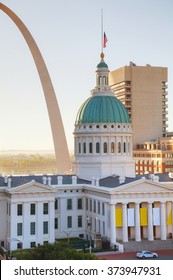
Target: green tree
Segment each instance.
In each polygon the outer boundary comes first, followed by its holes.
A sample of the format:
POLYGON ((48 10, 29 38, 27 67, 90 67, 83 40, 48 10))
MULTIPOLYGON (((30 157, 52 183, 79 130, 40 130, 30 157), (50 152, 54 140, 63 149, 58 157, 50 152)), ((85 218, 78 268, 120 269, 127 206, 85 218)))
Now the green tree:
POLYGON ((85 253, 82 251, 78 251, 71 247, 66 243, 60 243, 56 242, 53 244, 47 244, 39 246, 28 252, 26 256, 25 254, 26 259, 39 260, 92 260, 96 259, 95 255, 93 254, 85 253))

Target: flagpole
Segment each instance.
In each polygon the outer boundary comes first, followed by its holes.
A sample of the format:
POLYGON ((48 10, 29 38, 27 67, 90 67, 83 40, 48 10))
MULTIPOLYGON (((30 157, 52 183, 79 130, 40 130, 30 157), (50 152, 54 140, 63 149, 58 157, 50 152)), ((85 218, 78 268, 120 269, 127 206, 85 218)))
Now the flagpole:
POLYGON ((103 54, 103 8, 101 11, 101 51, 103 54))

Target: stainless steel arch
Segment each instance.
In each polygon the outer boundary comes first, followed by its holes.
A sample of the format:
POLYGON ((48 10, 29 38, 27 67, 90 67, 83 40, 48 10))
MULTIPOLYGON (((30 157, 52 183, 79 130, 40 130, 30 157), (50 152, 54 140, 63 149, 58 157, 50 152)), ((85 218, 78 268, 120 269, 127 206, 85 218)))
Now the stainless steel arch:
POLYGON ((31 34, 27 28, 18 16, 11 10, 6 6, 0 2, 0 9, 11 18, 11 19, 16 25, 22 34, 29 48, 36 65, 42 86, 46 102, 49 117, 52 133, 55 151, 57 165, 57 169, 59 173, 63 173, 71 169, 71 164, 67 144, 65 133, 59 108, 54 90, 47 68, 43 58, 39 49, 36 43, 31 34))

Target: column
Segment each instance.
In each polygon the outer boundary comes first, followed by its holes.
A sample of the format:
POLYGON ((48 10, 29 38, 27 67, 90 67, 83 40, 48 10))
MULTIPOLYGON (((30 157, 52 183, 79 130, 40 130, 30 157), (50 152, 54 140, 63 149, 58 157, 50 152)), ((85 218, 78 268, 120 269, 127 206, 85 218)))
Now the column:
POLYGON ((161 236, 161 240, 166 240, 166 206, 165 202, 161 202, 161 207, 160 205, 161 209, 161 222, 160 226, 161 236))
POLYGON ((110 242, 112 247, 116 242, 116 225, 115 210, 115 204, 110 204, 110 242))
POLYGON ((152 206, 152 202, 148 202, 148 239, 149 241, 153 241, 153 219, 152 206))
POLYGON ((122 208, 123 214, 122 212, 123 216, 122 214, 123 218, 123 222, 122 233, 122 241, 124 242, 128 242, 128 233, 127 218, 127 204, 125 203, 122 204, 122 208))
POLYGON ((139 203, 135 203, 135 240, 137 241, 141 241, 141 236, 140 221, 140 214, 139 209, 140 211, 139 204, 141 203, 137 202, 139 203))

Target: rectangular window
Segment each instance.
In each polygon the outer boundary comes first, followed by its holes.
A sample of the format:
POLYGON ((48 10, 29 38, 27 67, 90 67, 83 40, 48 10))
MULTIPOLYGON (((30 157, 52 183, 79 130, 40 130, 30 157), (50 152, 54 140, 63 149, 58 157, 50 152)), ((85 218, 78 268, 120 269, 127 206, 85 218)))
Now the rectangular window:
POLYGON ((67 210, 72 210, 72 199, 67 199, 67 210))
POLYGON ((43 214, 48 214, 48 203, 43 203, 43 214))
POLYGON ((100 201, 98 201, 98 206, 97 204, 98 208, 98 214, 100 214, 100 201))
POLYGON ((82 226, 82 216, 80 216, 82 215, 78 216, 78 228, 81 228, 82 226))
POLYGON ((17 207, 17 215, 20 216, 24 213, 22 213, 23 211, 22 212, 23 208, 23 205, 22 204, 18 204, 17 207))
POLYGON ((106 204, 102 203, 102 215, 105 215, 105 205, 106 204))
POLYGON ((67 216, 67 228, 72 228, 72 216, 67 216))
POLYGON ((78 206, 78 210, 82 209, 82 200, 83 199, 79 198, 77 204, 78 202, 77 208, 78 206))
POLYGON ((55 210, 59 209, 58 208, 58 199, 55 199, 55 210))
POLYGON ((80 216, 82 215, 78 216, 78 227, 82 227, 82 216, 80 216))
POLYGON ((43 224, 43 234, 48 234, 48 221, 44 221, 43 224))
POLYGON ((55 223, 54 226, 55 224, 55 229, 58 229, 58 218, 55 218, 55 223))
POLYGON ((90 210, 92 213, 92 199, 90 199, 90 210))
POLYGON ((23 227, 22 223, 17 223, 17 236, 22 236, 22 225, 23 227))
POLYGON ((30 248, 32 248, 36 247, 36 242, 31 242, 30 244, 30 248))
POLYGON ((94 199, 94 209, 93 210, 95 214, 96 212, 96 201, 94 199))
POLYGON ((88 212, 88 198, 86 198, 86 209, 88 212))
POLYGON ((30 235, 35 235, 35 222, 31 222, 30 225, 30 235))
POLYGON ((35 215, 36 213, 36 207, 35 203, 31 203, 30 206, 30 215, 35 215))

